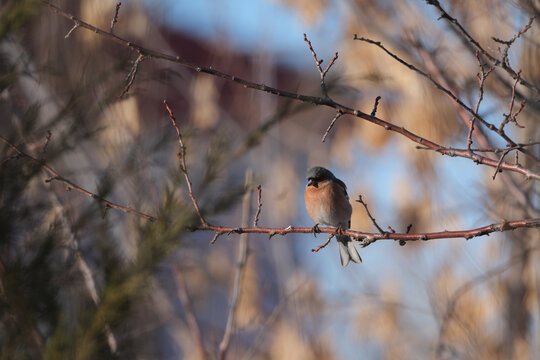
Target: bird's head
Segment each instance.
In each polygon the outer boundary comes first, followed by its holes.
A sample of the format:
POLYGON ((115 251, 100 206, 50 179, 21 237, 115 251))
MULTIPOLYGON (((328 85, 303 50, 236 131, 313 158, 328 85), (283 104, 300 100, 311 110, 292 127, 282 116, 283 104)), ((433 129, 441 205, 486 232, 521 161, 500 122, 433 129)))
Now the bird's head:
POLYGON ((335 177, 333 173, 327 169, 319 166, 314 166, 307 171, 307 182, 308 180, 307 186, 313 186, 316 188, 318 188, 319 183, 330 180, 334 181, 335 177))

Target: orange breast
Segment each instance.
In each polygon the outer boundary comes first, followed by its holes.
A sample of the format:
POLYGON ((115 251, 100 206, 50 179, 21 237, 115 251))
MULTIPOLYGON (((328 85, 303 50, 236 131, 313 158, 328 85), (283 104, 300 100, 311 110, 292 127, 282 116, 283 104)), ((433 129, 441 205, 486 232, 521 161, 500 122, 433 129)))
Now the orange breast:
POLYGON ((346 193, 342 187, 335 183, 331 182, 326 186, 320 186, 317 188, 313 186, 306 187, 304 195, 305 196, 306 208, 310 216, 315 223, 323 224, 333 226, 343 225, 347 229, 352 212, 352 208, 348 200, 346 193))

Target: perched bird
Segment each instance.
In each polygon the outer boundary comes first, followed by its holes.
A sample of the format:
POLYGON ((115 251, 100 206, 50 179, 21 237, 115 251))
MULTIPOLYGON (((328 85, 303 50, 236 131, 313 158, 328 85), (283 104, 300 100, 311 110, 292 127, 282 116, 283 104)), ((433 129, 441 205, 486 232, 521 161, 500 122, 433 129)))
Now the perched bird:
MULTIPOLYGON (((342 230, 349 229, 352 209, 346 189, 346 185, 340 179, 336 178, 332 172, 322 167, 316 166, 311 168, 307 172, 307 185, 304 193, 306 208, 311 219, 316 223, 313 229, 316 233, 319 224, 322 224, 335 227, 342 230)), ((337 235, 339 249, 342 266, 346 266, 350 260, 357 263, 363 262, 362 261, 350 237, 345 235, 337 235)))

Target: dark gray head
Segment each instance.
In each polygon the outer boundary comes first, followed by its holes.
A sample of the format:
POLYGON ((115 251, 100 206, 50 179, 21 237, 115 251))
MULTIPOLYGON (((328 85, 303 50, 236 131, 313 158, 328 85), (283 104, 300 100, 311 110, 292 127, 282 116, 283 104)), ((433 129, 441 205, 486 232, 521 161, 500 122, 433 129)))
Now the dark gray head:
POLYGON ((307 174, 308 186, 311 185, 318 187, 318 182, 323 182, 329 180, 336 180, 336 179, 333 173, 327 169, 319 166, 314 166, 307 171, 307 174))

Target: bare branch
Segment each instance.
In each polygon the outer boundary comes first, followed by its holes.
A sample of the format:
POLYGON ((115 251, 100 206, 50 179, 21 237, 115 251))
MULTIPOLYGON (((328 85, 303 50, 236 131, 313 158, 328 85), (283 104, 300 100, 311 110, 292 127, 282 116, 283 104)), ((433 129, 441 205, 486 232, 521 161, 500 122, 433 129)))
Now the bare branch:
POLYGON ((120 6, 123 4, 120 2, 119 1, 116 5, 115 14, 111 22, 110 29, 109 33, 110 32, 112 35, 114 28, 115 24, 118 22, 118 18, 120 6))
POLYGON ((180 147, 180 152, 177 154, 181 162, 180 167, 181 170, 184 174, 185 178, 188 188, 189 195, 202 224, 207 226, 207 223, 202 214, 199 207, 196 199, 194 196, 192 189, 192 183, 189 176, 187 169, 186 160, 186 148, 183 142, 182 138, 181 133, 177 125, 176 120, 172 111, 166 101, 167 100, 163 100, 163 102, 169 115, 169 117, 173 125, 176 130, 180 147))
MULTIPOLYGON (((464 42, 469 43, 483 55, 493 63, 493 65, 501 68, 507 72, 514 80, 518 78, 517 72, 512 69, 507 62, 504 61, 504 53, 503 56, 503 61, 499 60, 484 49, 465 29, 456 18, 454 18, 443 9, 438 0, 426 0, 426 4, 432 5, 437 8, 440 14, 440 18, 444 19, 451 23, 453 31, 462 38, 464 42)), ((535 91, 536 93, 540 94, 540 88, 528 82, 521 78, 520 80, 520 84, 535 91)), ((514 40, 516 39, 529 29, 535 17, 534 16, 529 20, 529 24, 521 31, 516 35, 514 40)))
POLYGON ((504 114, 504 119, 501 123, 499 129, 500 130, 502 131, 504 127, 508 122, 513 121, 516 126, 520 128, 524 128, 524 126, 520 125, 517 121, 516 117, 522 110, 526 102, 522 101, 519 110, 514 114, 512 114, 516 95, 516 86, 518 83, 521 73, 521 69, 520 69, 517 74, 517 78, 514 83, 512 87, 512 91, 511 100, 510 102, 508 114, 504 114))
MULTIPOLYGON (((505 41, 495 37, 491 37, 494 41, 502 44, 505 45, 505 49, 503 51, 503 56, 502 61, 503 67, 509 67, 508 53, 511 46, 517 39, 531 28, 533 20, 535 19, 535 15, 529 19, 528 25, 527 23, 524 28, 517 33, 509 40, 505 41)), ((516 79, 516 81, 519 80, 520 75, 519 77, 521 71, 518 71, 516 79)))
MULTIPOLYGON (((522 186, 518 186, 513 178, 509 174, 503 173, 500 177, 509 191, 520 205, 527 206, 533 217, 538 217, 539 212, 533 207, 523 189, 522 186)), ((429 51, 423 51, 419 48, 420 54, 431 73, 434 75, 438 82, 456 94, 458 93, 450 87, 448 77, 437 63, 429 51)), ((482 148, 487 149, 494 148, 490 144, 489 140, 480 127, 475 130, 473 135, 476 141, 482 148)), ((452 100, 452 104, 456 110, 459 117, 465 125, 469 126, 469 114, 456 102, 452 100)), ((529 158, 534 159, 534 161, 538 162, 533 152, 522 147, 521 151, 528 154, 529 158)), ((498 163, 498 159, 491 154, 484 155, 498 163)))
MULTIPOLYGON (((337 235, 348 235, 353 239, 359 241, 362 246, 367 246, 374 242, 381 240, 409 241, 428 240, 459 238, 469 239, 490 234, 496 232, 501 232, 523 228, 540 228, 540 218, 533 218, 510 221, 502 220, 501 223, 496 223, 473 229, 465 230, 448 231, 448 230, 427 233, 391 233, 387 232, 383 233, 370 233, 351 230, 338 230, 332 227, 319 227, 320 232, 337 235)), ((288 226, 284 228, 244 227, 235 227, 208 225, 200 225, 191 229, 194 231, 211 231, 220 235, 236 233, 236 234, 253 233, 267 234, 271 237, 278 235, 284 235, 292 233, 298 233, 313 234, 313 227, 298 227, 288 226)))
MULTIPOLYGON (((377 224, 376 220, 371 214, 366 203, 363 200, 361 195, 359 195, 357 200, 355 201, 361 203, 364 207, 368 216, 377 229, 380 233, 381 234, 385 234, 386 232, 382 230, 382 228, 377 224)), ((395 231, 393 229, 389 227, 391 231, 391 233, 395 233, 395 231)))
POLYGON ((46 182, 59 181, 66 185, 66 190, 69 191, 72 189, 77 191, 101 203, 107 207, 116 209, 125 213, 133 214, 151 221, 157 221, 157 218, 129 207, 123 206, 105 199, 104 198, 81 187, 66 178, 62 176, 51 167, 44 162, 35 158, 21 150, 2 136, 0 136, 0 140, 9 146, 19 155, 27 158, 37 164, 49 174, 52 178, 47 179, 46 182))
POLYGON ((500 170, 500 165, 504 159, 504 158, 508 153, 511 150, 507 150, 503 152, 503 153, 500 157, 498 164, 492 177, 493 180, 495 180, 496 176, 499 172, 502 172, 502 170, 500 170))
POLYGON ((258 222, 262 207, 262 189, 261 185, 258 185, 257 188, 257 193, 258 195, 257 200, 258 202, 257 209, 254 220, 254 227, 256 227, 258 226, 258 222))
POLYGON ((339 111, 338 111, 335 116, 330 123, 324 134, 323 133, 322 142, 324 143, 330 131, 339 117, 343 115, 343 113, 339 111))
MULTIPOLYGON (((387 49, 381 42, 361 37, 358 37, 355 33, 354 39, 372 44, 377 46, 380 48, 390 56, 411 70, 425 77, 440 90, 446 94, 485 126, 489 129, 495 132, 505 140, 511 147, 517 144, 512 139, 507 136, 503 129, 499 129, 494 125, 487 121, 475 111, 467 105, 454 93, 442 85, 433 78, 432 75, 419 69, 413 65, 408 63, 387 49)), ((537 162, 538 161, 533 155, 526 153, 529 157, 537 162)))
POLYGON ((45 156, 47 149, 48 146, 52 136, 52 132, 49 130, 47 130, 47 134, 45 143, 43 147, 39 157, 42 158, 45 156))
MULTIPOLYGON (((515 146, 508 147, 504 148, 471 148, 470 151, 475 152, 479 152, 494 153, 496 154, 504 152, 508 150, 514 150, 520 148, 532 146, 540 145, 540 141, 534 141, 536 142, 524 143, 519 143, 515 146)), ((416 149, 425 150, 440 150, 438 149, 428 147, 416 146, 416 149)), ((446 150, 451 151, 466 151, 466 149, 460 149, 451 147, 447 147, 446 150)))
POLYGON ((70 37, 74 30, 78 28, 80 26, 76 21, 73 27, 72 27, 64 37, 65 39, 66 37, 66 39, 70 37))
POLYGON ((145 57, 142 53, 143 52, 139 52, 139 54, 136 60, 135 60, 131 69, 127 76, 125 81, 127 82, 126 86, 122 92, 117 98, 121 98, 128 92, 132 85, 134 81, 138 71, 139 64, 143 61, 145 57))
MULTIPOLYGON (((449 152, 445 151, 443 147, 432 141, 426 139, 409 131, 404 128, 357 110, 338 103, 328 98, 304 95, 271 87, 264 84, 260 84, 243 79, 236 76, 227 74, 210 67, 201 66, 187 61, 180 57, 167 54, 154 50, 148 49, 102 30, 94 26, 82 21, 71 14, 67 13, 46 1, 42 1, 42 4, 50 9, 54 12, 72 21, 77 22, 83 27, 99 35, 107 38, 131 49, 152 57, 162 59, 180 64, 200 72, 205 73, 237 83, 245 87, 262 91, 279 96, 317 105, 324 105, 373 123, 386 129, 398 133, 419 144, 427 147, 440 149, 438 152, 445 155, 457 156, 471 159, 477 163, 496 168, 498 161, 476 154, 472 154, 468 151, 449 152)), ((504 163, 501 164, 501 169, 520 173, 529 178, 540 180, 540 173, 531 170, 520 165, 504 163)))
POLYGON ((375 116, 378 108, 379 102, 381 100, 381 96, 377 96, 375 100, 374 106, 372 111, 370 115, 373 116, 375 116))
POLYGON ((327 241, 321 245, 317 247, 312 249, 311 251, 313 252, 317 252, 322 249, 326 247, 329 244, 331 240, 334 236, 334 234, 329 234, 327 241))
POLYGON ((325 81, 325 77, 330 68, 331 68, 337 59, 338 57, 338 52, 336 52, 333 58, 327 67, 323 70, 321 66, 321 65, 323 61, 322 59, 319 60, 313 48, 311 43, 308 39, 306 34, 304 32, 304 40, 308 45, 311 52, 313 56, 318 70, 320 74, 321 82, 321 87, 322 93, 325 98, 329 98, 328 95, 326 86, 325 81))
MULTIPOLYGON (((476 74, 479 82, 479 93, 477 102, 475 108, 475 113, 479 113, 479 108, 481 103, 483 99, 484 91, 484 85, 485 81, 489 74, 493 71, 494 67, 489 68, 486 72, 483 62, 481 62, 478 51, 476 51, 476 58, 478 62, 480 68, 480 72, 476 74)), ((472 135, 474 130, 475 122, 476 118, 473 116, 469 121, 470 125, 469 126, 469 130, 467 138, 467 148, 469 151, 472 144, 472 135)))

